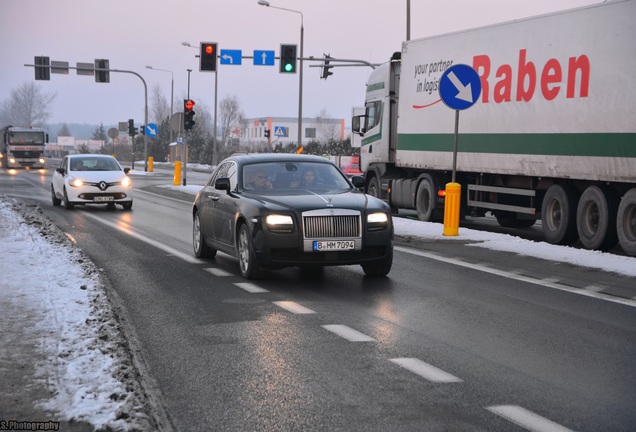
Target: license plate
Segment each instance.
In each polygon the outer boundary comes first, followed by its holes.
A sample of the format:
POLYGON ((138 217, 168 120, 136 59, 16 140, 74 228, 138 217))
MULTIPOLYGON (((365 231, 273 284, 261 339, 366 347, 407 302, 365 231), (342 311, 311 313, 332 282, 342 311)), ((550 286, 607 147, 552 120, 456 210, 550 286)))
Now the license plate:
POLYGON ((355 241, 313 241, 313 251, 328 251, 349 250, 353 250, 355 246, 355 241))
POLYGON ((110 202, 114 201, 114 197, 110 196, 97 196, 95 197, 94 198, 94 202, 110 202))

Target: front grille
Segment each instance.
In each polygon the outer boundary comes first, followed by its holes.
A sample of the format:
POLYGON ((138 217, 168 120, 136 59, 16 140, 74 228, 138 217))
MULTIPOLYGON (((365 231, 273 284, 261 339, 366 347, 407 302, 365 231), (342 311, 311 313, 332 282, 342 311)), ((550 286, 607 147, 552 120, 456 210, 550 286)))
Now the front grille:
POLYGON ((360 217, 360 213, 356 211, 344 210, 319 210, 303 214, 303 220, 304 238, 353 238, 360 237, 361 228, 360 217))

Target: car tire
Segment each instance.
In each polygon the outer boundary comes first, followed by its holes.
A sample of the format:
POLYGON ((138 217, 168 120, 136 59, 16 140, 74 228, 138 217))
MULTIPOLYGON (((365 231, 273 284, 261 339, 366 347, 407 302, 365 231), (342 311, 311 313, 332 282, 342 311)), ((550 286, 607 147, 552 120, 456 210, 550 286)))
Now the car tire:
POLYGON ((53 206, 60 206, 62 200, 58 198, 57 199, 53 185, 51 185, 51 197, 53 206))
POLYGON ((372 277, 382 277, 388 275, 390 271, 392 266, 393 256, 393 251, 392 249, 387 255, 385 259, 372 265, 363 265, 362 268, 365 274, 366 275, 372 277))
POLYGON ((247 224, 242 223, 239 229, 237 240, 237 254, 239 261, 239 266, 242 277, 246 279, 256 279, 260 274, 251 236, 247 224))
POLYGON ((126 210, 131 210, 132 208, 133 203, 131 200, 130 202, 124 203, 122 205, 123 209, 126 210))
POLYGON ((205 240, 204 234, 201 229, 201 224, 199 214, 198 212, 194 214, 193 221, 193 247, 195 256, 199 258, 211 258, 215 256, 217 251, 213 248, 209 247, 205 240))
POLYGON ((67 210, 72 210, 74 207, 74 205, 71 201, 70 203, 65 187, 64 190, 64 205, 67 210))

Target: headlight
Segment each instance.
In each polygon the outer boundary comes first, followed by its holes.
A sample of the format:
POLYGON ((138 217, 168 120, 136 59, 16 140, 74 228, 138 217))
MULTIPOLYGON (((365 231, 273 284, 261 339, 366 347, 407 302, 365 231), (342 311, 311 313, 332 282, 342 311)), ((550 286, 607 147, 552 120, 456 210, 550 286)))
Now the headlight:
POLYGON ((388 222, 388 218, 386 213, 378 212, 380 213, 372 213, 367 216, 367 222, 371 224, 385 224, 388 222))
POLYGON ((130 178, 129 177, 125 177, 122 181, 121 184, 123 187, 127 187, 131 186, 132 183, 130 178))
POLYGON ((84 186, 84 181, 78 178, 70 178, 69 180, 69 184, 74 187, 80 187, 84 186))
POLYGON ((271 215, 266 215, 265 222, 269 230, 273 232, 281 232, 288 233, 293 231, 293 218, 289 215, 280 215, 275 214, 271 215))
POLYGON ((43 164, 45 163, 45 159, 44 158, 40 158, 38 159, 39 163, 43 164))
POLYGON ((370 231, 379 231, 385 229, 388 225, 388 214, 381 212, 371 213, 367 215, 367 229, 370 231))

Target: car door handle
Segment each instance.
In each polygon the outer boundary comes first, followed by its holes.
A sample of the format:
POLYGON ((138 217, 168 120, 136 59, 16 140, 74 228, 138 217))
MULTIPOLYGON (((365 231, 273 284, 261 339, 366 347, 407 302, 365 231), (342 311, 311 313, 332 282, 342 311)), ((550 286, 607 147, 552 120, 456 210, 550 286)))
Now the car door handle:
POLYGON ((207 195, 207 198, 213 201, 218 201, 219 199, 218 195, 207 195))

